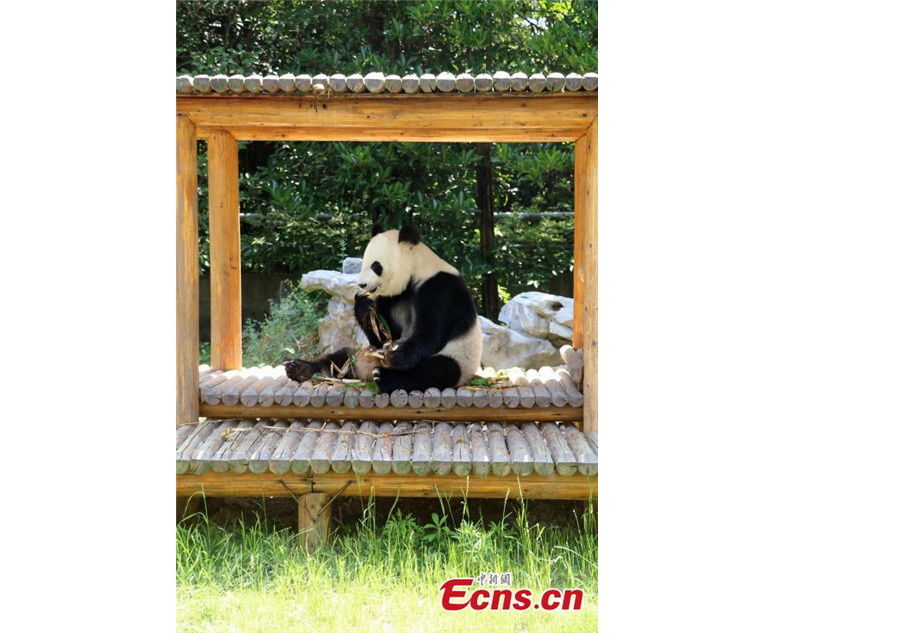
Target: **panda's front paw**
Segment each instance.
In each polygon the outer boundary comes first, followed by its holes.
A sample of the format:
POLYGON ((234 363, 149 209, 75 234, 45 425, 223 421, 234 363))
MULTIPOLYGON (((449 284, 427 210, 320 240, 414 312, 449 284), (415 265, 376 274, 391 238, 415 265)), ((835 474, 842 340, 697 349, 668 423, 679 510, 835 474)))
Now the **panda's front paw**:
POLYGON ((389 362, 391 367, 402 370, 408 370, 412 368, 416 361, 411 352, 410 346, 406 344, 400 344, 390 351, 389 362))
POLYGON ((285 362, 285 372, 288 378, 300 383, 310 379, 317 369, 313 363, 299 359, 285 362))
POLYGON ((354 309, 355 315, 358 320, 364 317, 367 317, 369 312, 372 310, 374 303, 368 296, 362 293, 357 293, 354 300, 354 309))
POLYGON ((395 372, 388 368, 379 367, 372 370, 372 374, 373 380, 377 388, 379 393, 390 393, 399 388, 396 371, 395 372))

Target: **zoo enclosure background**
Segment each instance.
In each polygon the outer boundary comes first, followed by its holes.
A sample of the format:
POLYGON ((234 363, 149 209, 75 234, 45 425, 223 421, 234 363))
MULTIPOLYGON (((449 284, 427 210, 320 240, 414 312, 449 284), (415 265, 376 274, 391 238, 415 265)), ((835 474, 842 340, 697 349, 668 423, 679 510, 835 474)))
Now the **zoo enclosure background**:
MULTIPOLYGON (((461 270, 483 315, 496 319, 501 304, 512 294, 531 288, 572 296, 574 147, 571 143, 547 144, 373 143, 347 142, 317 143, 257 142, 239 144, 242 269, 264 275, 299 274, 318 268, 338 269, 343 257, 360 255, 375 219, 391 227, 410 220, 421 226, 426 243, 461 270)), ((315 1, 215 2, 180 2, 177 6, 176 74, 368 73, 483 72, 589 72, 597 69, 597 3, 536 0, 495 0, 483 2, 393 1, 315 1)), ((206 146, 200 142, 200 273, 208 270, 206 146)), ((260 307, 247 304, 251 314, 260 307)))

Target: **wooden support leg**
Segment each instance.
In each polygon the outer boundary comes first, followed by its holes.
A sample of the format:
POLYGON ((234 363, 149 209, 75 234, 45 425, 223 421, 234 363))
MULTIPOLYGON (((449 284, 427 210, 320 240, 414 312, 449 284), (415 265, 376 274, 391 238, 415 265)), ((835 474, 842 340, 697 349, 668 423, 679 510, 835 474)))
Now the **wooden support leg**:
POLYGON ((584 136, 575 142, 575 316, 573 330, 573 347, 582 349, 584 362, 583 384, 584 404, 584 431, 598 431, 598 357, 598 282, 597 278, 598 258, 597 246, 598 232, 598 202, 597 123, 595 118, 584 136))
POLYGON ((298 530, 301 534, 305 545, 308 550, 312 550, 328 542, 332 509, 330 503, 332 496, 326 493, 306 493, 298 498, 298 530))
POLYGON ((199 283, 198 228, 197 153, 196 127, 187 116, 178 115, 176 121, 177 143, 176 186, 177 199, 176 208, 177 219, 176 266, 177 275, 176 296, 177 313, 176 320, 176 425, 197 422, 199 417, 199 283))
POLYGON ((211 133, 208 140, 208 161, 211 321, 211 366, 215 369, 240 369, 242 364, 241 315, 241 271, 240 248, 238 144, 234 137, 226 131, 211 133))

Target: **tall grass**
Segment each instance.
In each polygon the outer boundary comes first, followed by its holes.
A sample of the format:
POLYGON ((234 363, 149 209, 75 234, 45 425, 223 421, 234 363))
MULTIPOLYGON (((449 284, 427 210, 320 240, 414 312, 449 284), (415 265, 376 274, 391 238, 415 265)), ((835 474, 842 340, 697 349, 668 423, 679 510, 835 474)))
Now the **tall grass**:
POLYGON ((526 507, 505 513, 502 520, 489 522, 469 517, 467 506, 458 525, 446 510, 421 523, 401 510, 393 511, 382 526, 376 523, 373 503, 369 503, 359 522, 335 533, 331 545, 308 554, 302 546, 299 535, 291 530, 268 528, 263 520, 226 527, 213 524, 203 514, 182 523, 176 529, 176 570, 179 630, 290 631, 596 631, 597 616, 597 555, 596 518, 592 511, 576 512, 564 525, 543 525, 529 521, 526 507), (444 612, 440 606, 438 587, 450 577, 476 577, 482 572, 511 572, 513 589, 578 588, 585 589, 584 609, 576 612, 506 612, 477 611, 444 612))

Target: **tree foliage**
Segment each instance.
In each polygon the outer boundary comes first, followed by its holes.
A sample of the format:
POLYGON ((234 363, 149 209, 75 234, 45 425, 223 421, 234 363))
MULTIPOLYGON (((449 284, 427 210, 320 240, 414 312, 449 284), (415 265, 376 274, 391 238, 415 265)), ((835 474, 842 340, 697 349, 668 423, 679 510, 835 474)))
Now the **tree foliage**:
MULTIPOLYGON (((570 272, 572 263, 572 219, 540 216, 545 211, 573 211, 573 148, 571 144, 498 144, 493 149, 495 210, 514 215, 497 218, 493 259, 481 256, 475 176, 478 158, 471 144, 367 143, 252 143, 240 144, 243 266, 249 270, 294 271, 337 267, 344 256, 361 254, 374 218, 391 227, 409 219, 420 224, 427 244, 460 269, 475 292, 483 274, 494 269, 501 286, 517 289, 526 284, 543 289, 552 277, 570 272)), ((254 2, 214 0, 203 2, 180 2, 177 6, 177 74, 363 73, 488 72, 585 72, 597 70, 597 3, 535 0, 447 1, 430 0, 398 1, 319 0, 254 2)), ((205 148, 201 146, 201 208, 205 208, 205 148)), ((201 236, 201 265, 207 266, 205 234, 201 236)))

